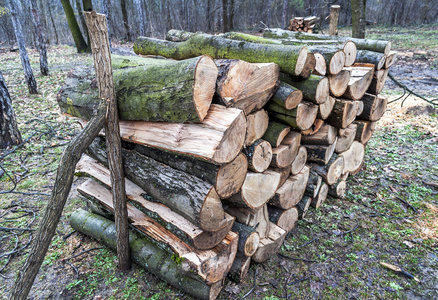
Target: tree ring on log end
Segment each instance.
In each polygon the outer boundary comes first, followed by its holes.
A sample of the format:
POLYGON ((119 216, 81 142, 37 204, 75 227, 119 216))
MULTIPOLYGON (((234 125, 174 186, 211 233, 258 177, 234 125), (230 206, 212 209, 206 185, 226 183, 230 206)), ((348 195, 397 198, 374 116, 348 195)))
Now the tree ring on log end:
POLYGON ((307 56, 309 52, 307 48, 308 47, 303 47, 300 51, 298 56, 294 72, 296 76, 300 76, 304 69, 307 61, 307 56))
POLYGON ((216 81, 218 74, 218 69, 216 65, 211 57, 207 55, 201 56, 196 65, 195 72, 193 87, 193 99, 195 107, 200 120, 202 121, 206 116, 214 95, 216 87, 216 81))
POLYGON ((234 160, 229 163, 220 166, 216 179, 216 190, 220 198, 228 198, 239 191, 243 184, 246 177, 247 170, 248 166, 248 162, 246 156, 241 152, 234 160))
POLYGON ((246 256, 251 256, 255 253, 257 249, 259 244, 260 238, 259 234, 257 232, 253 232, 247 239, 244 247, 244 251, 246 256))
POLYGON ((343 51, 337 51, 333 56, 330 61, 329 66, 329 73, 333 75, 338 74, 342 69, 345 65, 345 55, 343 51))
POLYGON ((318 104, 322 104, 326 101, 329 94, 330 89, 329 88, 329 79, 326 77, 325 77, 321 79, 317 86, 315 96, 315 100, 316 100, 318 104))
POLYGON ((228 223, 225 217, 225 213, 223 209, 221 201, 214 187, 212 187, 205 199, 201 209, 199 218, 200 220, 200 227, 207 231, 217 231, 225 227, 228 223))
POLYGON ((348 67, 354 64, 355 60, 356 60, 357 48, 354 42, 350 41, 346 42, 343 49, 345 56, 345 66, 348 67))

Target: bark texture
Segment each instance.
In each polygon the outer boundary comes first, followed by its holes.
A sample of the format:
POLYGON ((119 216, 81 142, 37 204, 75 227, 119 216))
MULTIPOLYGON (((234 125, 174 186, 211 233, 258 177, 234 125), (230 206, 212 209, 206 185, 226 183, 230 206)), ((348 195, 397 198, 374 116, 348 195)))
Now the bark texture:
POLYGON ((8 147, 18 145, 22 142, 22 138, 17 124, 15 115, 10 97, 3 75, 0 70, 0 149, 4 149, 8 147))

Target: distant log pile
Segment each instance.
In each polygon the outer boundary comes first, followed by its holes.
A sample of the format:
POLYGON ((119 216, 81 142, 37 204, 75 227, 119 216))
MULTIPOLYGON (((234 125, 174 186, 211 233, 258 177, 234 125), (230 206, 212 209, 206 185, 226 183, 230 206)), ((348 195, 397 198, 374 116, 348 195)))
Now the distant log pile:
POLYGON ((290 23, 287 28, 288 30, 301 32, 312 33, 314 32, 314 28, 316 24, 320 19, 318 17, 314 16, 311 16, 307 17, 294 17, 289 21, 290 23))
MULTIPOLYGON (((295 228, 299 218, 304 218, 310 207, 317 209, 326 202, 328 196, 343 197, 347 188, 347 176, 357 174, 362 167, 366 145, 386 108, 387 100, 379 96, 395 54, 390 52, 390 42, 314 35, 275 29, 265 30, 265 38, 241 34, 229 34, 218 36, 172 30, 168 35, 169 41, 139 37, 134 45, 135 53, 149 57, 125 57, 113 56, 112 61, 121 121, 120 130, 130 225, 137 230, 132 236, 131 246, 134 260, 171 284, 198 298, 215 300, 226 276, 238 281, 245 277, 251 260, 261 264, 274 255, 281 246, 287 234, 295 228)), ((100 239, 110 247, 114 246, 114 230, 110 222, 100 216, 111 216, 114 211, 110 189, 111 183, 105 144, 105 131, 96 138, 76 168, 77 175, 90 177, 77 188, 88 200, 93 213, 78 211, 72 215, 71 225, 77 230, 100 239)), ((57 98, 63 113, 77 117, 85 124, 99 100, 92 67, 72 70, 57 98)))

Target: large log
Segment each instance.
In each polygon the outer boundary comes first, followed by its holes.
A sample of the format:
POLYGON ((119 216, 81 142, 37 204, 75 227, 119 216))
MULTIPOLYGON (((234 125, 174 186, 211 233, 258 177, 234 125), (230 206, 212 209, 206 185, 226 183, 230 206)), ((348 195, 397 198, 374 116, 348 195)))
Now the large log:
POLYGON ((366 144, 369 140, 371 138, 376 126, 376 122, 373 122, 361 120, 357 120, 354 122, 357 126, 357 130, 356 133, 355 140, 361 142, 362 144, 366 144))
POLYGON ((357 100, 361 99, 369 87, 373 79, 374 69, 370 67, 352 66, 354 67, 349 67, 351 71, 351 76, 346 90, 342 97, 348 99, 357 100))
POLYGON ((304 146, 300 146, 297 154, 291 165, 291 172, 289 172, 293 175, 296 175, 302 171, 307 161, 307 151, 305 147, 304 146))
POLYGON ((315 63, 313 55, 309 55, 309 51, 306 47, 300 46, 291 46, 264 44, 259 44, 248 42, 238 41, 210 35, 198 33, 190 37, 187 41, 179 43, 144 37, 138 37, 134 44, 134 53, 144 55, 159 55, 179 60, 197 56, 203 54, 207 54, 216 59, 240 59, 252 63, 275 63, 279 65, 281 71, 296 76, 308 77, 314 69, 315 63))
MULTIPOLYGON (((339 154, 340 157, 343 157, 344 161, 344 168, 343 173, 348 172, 351 174, 359 170, 362 164, 364 157, 365 152, 365 148, 363 144, 357 141, 354 141, 348 150, 339 154)), ((335 184, 333 183, 328 183, 331 184, 335 184)))
POLYGON ((229 163, 239 154, 244 142, 246 130, 246 123, 244 115, 241 110, 233 108, 225 108, 224 106, 212 104, 206 118, 199 124, 132 121, 120 121, 120 131, 121 139, 127 141, 184 155, 193 156, 218 164, 229 163))
POLYGON ((266 239, 261 239, 257 250, 251 258, 254 261, 258 263, 263 263, 274 255, 281 247, 286 236, 286 231, 281 228, 273 223, 270 223, 270 229, 269 235, 266 239))
MULTIPOLYGON (((202 56, 180 61, 149 58, 113 57, 113 70, 118 110, 121 120, 133 120, 179 122, 190 122, 203 121, 208 111, 214 94, 218 71, 214 62, 209 56, 202 56)), ((57 100, 62 112, 89 120, 95 106, 100 102, 92 68, 86 68, 80 67, 69 73, 69 78, 58 94, 57 100)))
MULTIPOLYGON (((248 166, 248 162, 244 154, 240 153, 235 159, 228 163, 222 164, 223 165, 214 164, 208 161, 198 159, 190 156, 180 155, 170 152, 133 143, 123 142, 122 146, 129 150, 134 150, 139 153, 181 171, 195 176, 215 186, 215 188, 220 198, 227 198, 239 191, 245 179, 248 166)), ((94 143, 90 146, 93 147, 94 143)))
POLYGON ((264 30, 263 36, 267 38, 276 38, 285 39, 290 38, 304 40, 320 40, 327 41, 334 40, 344 42, 352 41, 351 42, 355 43, 358 50, 366 50, 378 52, 388 55, 391 49, 391 41, 386 41, 354 38, 348 37, 335 36, 318 34, 311 34, 300 32, 295 32, 274 28, 270 28, 264 30))
POLYGON ((271 145, 273 148, 279 146, 284 138, 289 132, 291 128, 288 126, 278 122, 270 121, 267 129, 265 133, 262 138, 264 140, 268 141, 271 145))
MULTIPOLYGON (((213 300, 217 297, 222 287, 222 278, 226 273, 231 265, 237 249, 237 235, 230 236, 227 241, 228 245, 225 244, 216 250, 210 250, 200 255, 189 248, 182 244, 180 249, 174 252, 178 258, 184 258, 177 260, 168 252, 166 247, 160 247, 159 243, 164 244, 167 242, 164 238, 157 241, 153 238, 145 237, 132 230, 129 233, 130 237, 129 242, 131 250, 131 255, 133 260, 168 283, 199 299, 213 300), (202 270, 201 264, 209 264, 209 268, 202 270)), ((73 213, 70 218, 70 223, 73 228, 81 232, 101 241, 107 246, 115 250, 116 246, 115 226, 113 222, 95 214, 90 213, 83 210, 78 210, 73 213)), ((166 234, 168 234, 164 228, 157 227, 166 234)), ((174 236, 169 235, 164 237, 174 238, 174 236)))
POLYGON ((330 185, 334 184, 344 172, 344 157, 333 154, 332 157, 327 165, 312 164, 308 164, 314 172, 315 171, 318 175, 322 177, 323 181, 330 185))
POLYGON ((338 97, 342 96, 345 92, 347 90, 351 75, 352 72, 350 68, 343 68, 338 74, 334 75, 328 75, 330 90, 331 95, 338 97))
POLYGON ((217 86, 216 91, 220 100, 224 105, 242 109, 246 115, 256 110, 260 110, 272 96, 278 87, 279 66, 273 63, 260 63, 256 64, 238 60, 221 59, 214 61, 219 69, 219 76, 217 80, 217 86))
POLYGON ((246 133, 244 146, 248 146, 254 143, 256 140, 261 139, 267 130, 269 123, 269 117, 267 111, 263 110, 263 109, 250 114, 246 118, 246 133))
POLYGON ((369 94, 365 94, 362 98, 361 101, 363 102, 364 106, 363 112, 359 115, 358 116, 359 119, 370 121, 378 121, 383 115, 385 113, 388 101, 387 98, 385 98, 378 96, 369 94))
POLYGON ((270 117, 271 117, 280 122, 286 124, 295 129, 306 130, 310 128, 313 124, 316 119, 317 113, 319 107, 309 102, 303 102, 299 103, 297 107, 291 110, 287 110, 282 107, 275 104, 276 103, 272 103, 267 107, 271 112, 270 117))
POLYGON ((222 200, 225 202, 239 207, 254 209, 257 209, 263 206, 267 201, 273 197, 278 186, 280 181, 280 174, 267 170, 263 173, 259 173, 247 172, 246 178, 240 191, 236 194, 227 199, 222 200))
MULTIPOLYGON (((126 179, 126 194, 131 203, 127 204, 130 210, 134 207, 144 213, 148 218, 152 219, 178 237, 184 242, 196 249, 205 250, 211 249, 221 243, 233 226, 234 221, 234 217, 227 215, 228 225, 216 232, 207 232, 194 225, 178 214, 169 209, 168 207, 156 202, 147 200, 142 196, 146 192, 130 181, 126 179)), ((78 192, 89 199, 102 205, 113 213, 113 206, 110 191, 93 180, 89 179, 78 187, 78 192)), ((105 174, 96 170, 92 175, 108 187, 110 183, 109 172, 105 174)), ((133 226, 136 227, 137 223, 133 223, 133 226)))
POLYGON ((269 204, 284 209, 289 209, 297 204, 304 194, 309 176, 309 171, 310 171, 308 167, 304 167, 302 171, 296 175, 292 176, 287 179, 284 184, 277 189, 273 198, 269 200, 269 204))
POLYGON ((273 96, 271 100, 272 101, 281 106, 287 109, 292 109, 298 106, 298 104, 302 101, 303 97, 303 92, 296 88, 286 83, 282 82, 281 82, 277 90, 273 96))
POLYGON ((351 124, 355 119, 357 114, 358 104, 354 101, 343 99, 336 99, 334 107, 331 114, 329 116, 325 121, 329 124, 337 128, 345 128, 351 124))
POLYGON ((239 236, 238 248, 238 252, 244 255, 249 257, 253 255, 257 249, 259 244, 260 239, 259 235, 255 230, 255 229, 249 226, 236 222, 232 225, 232 231, 238 234, 239 236))
MULTIPOLYGON (((124 166, 124 170, 126 177, 143 189, 147 194, 165 205, 205 231, 217 231, 227 226, 227 222, 219 196, 212 185, 194 176, 172 168, 156 161, 135 151, 123 150, 122 155, 124 166)), ((93 168, 101 170, 103 167, 89 157, 84 156, 78 164, 76 168, 78 172, 90 173, 93 168)), ((102 164, 107 164, 107 159, 106 152, 102 151, 94 151, 96 148, 89 147, 89 152, 102 164)))
POLYGON ((325 102, 329 94, 329 81, 327 77, 320 76, 316 75, 312 75, 304 80, 300 80, 293 78, 286 74, 282 73, 280 75, 280 80, 302 91, 304 99, 313 103, 317 104, 321 104, 325 102))
POLYGON ((295 207, 285 210, 274 206, 268 205, 268 209, 270 221, 278 226, 284 230, 288 233, 297 226, 298 218, 298 211, 295 207))
POLYGON ((340 153, 345 151, 349 149, 355 138, 357 129, 357 125, 353 123, 346 128, 344 129, 339 129, 339 135, 337 139, 336 147, 335 148, 335 152, 339 154, 340 153))
POLYGON ((336 128, 328 124, 325 124, 321 126, 321 127, 317 132, 311 135, 302 135, 301 140, 301 144, 306 145, 320 145, 327 146, 331 145, 335 142, 337 133, 336 128))
MULTIPOLYGON (((243 153, 246 155, 248 162, 248 168, 252 171, 261 173, 265 171, 269 166, 271 162, 273 155, 273 151, 271 146, 269 142, 260 139, 253 144, 243 149, 243 153)), ((240 171, 237 168, 236 171, 240 171)))
POLYGON ((269 216, 267 208, 267 205, 263 205, 260 209, 255 209, 243 208, 230 205, 226 205, 225 208, 226 212, 235 217, 236 217, 236 221, 250 227, 254 228, 259 235, 261 240, 269 236, 270 226, 269 216))

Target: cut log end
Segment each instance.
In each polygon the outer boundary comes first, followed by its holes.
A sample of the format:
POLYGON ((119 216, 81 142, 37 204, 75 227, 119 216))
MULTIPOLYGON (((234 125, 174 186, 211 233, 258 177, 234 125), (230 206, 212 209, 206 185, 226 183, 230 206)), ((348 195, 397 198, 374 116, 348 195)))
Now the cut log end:
POLYGON ((250 235, 246 240, 244 248, 244 254, 249 257, 253 255, 256 251, 258 247, 260 241, 260 237, 258 233, 256 232, 254 232, 250 234, 250 235))
POLYGON ((228 223, 226 218, 224 212, 220 198, 213 186, 212 187, 205 200, 201 209, 200 214, 200 227, 207 231, 217 231, 225 227, 228 223))
POLYGON ((298 104, 302 101, 303 97, 303 95, 302 91, 298 90, 295 90, 288 96, 285 102, 285 108, 288 109, 292 109, 298 106, 298 104))
POLYGON ((351 71, 347 69, 343 69, 337 74, 328 76, 330 84, 330 91, 333 96, 338 97, 342 96, 348 88, 348 84, 350 80, 351 76, 351 71))
POLYGON ((320 187, 317 197, 313 198, 311 202, 311 206, 317 209, 324 203, 326 199, 328 194, 329 186, 325 183, 323 183, 320 187))
POLYGON ((293 162, 292 163, 291 170, 291 174, 294 175, 298 174, 304 167, 307 161, 307 151, 305 147, 301 146, 299 149, 298 153, 293 162))
POLYGON ((251 159, 249 167, 252 170, 260 173, 265 171, 269 166, 271 162, 273 154, 272 149, 272 148, 269 142, 263 140, 259 140, 261 141, 254 146, 254 150, 251 155, 251 159))
POLYGON ((329 65, 328 72, 333 75, 338 74, 342 69, 345 65, 345 55, 343 51, 337 51, 330 60, 329 65))
POLYGON ((354 63, 356 59, 357 52, 357 48, 354 42, 350 41, 348 41, 344 46, 343 50, 345 54, 345 66, 348 67, 354 64, 354 63))
POLYGON ((193 98, 199 119, 202 121, 206 116, 208 111, 215 92, 216 83, 216 79, 218 75, 218 70, 212 58, 204 54, 199 60, 196 67, 195 72, 195 76, 193 86, 193 98))
POLYGON ((309 103, 302 102, 299 106, 298 104, 297 113, 297 117, 296 121, 297 123, 297 127, 301 129, 301 130, 305 130, 310 129, 316 119, 318 111, 319 106, 309 103))
POLYGON ((222 165, 219 169, 217 176, 215 188, 220 198, 227 198, 234 194, 238 192, 242 186, 246 176, 248 166, 248 162, 245 155, 241 152, 233 161, 227 164, 222 165))
POLYGON ((315 67, 314 74, 322 76, 325 76, 327 71, 327 65, 324 56, 319 53, 314 53, 315 61, 315 67))
POLYGON ((316 91, 315 99, 317 102, 317 104, 322 104, 326 101, 330 91, 329 84, 329 79, 326 77, 325 77, 321 79, 317 86, 316 91))

